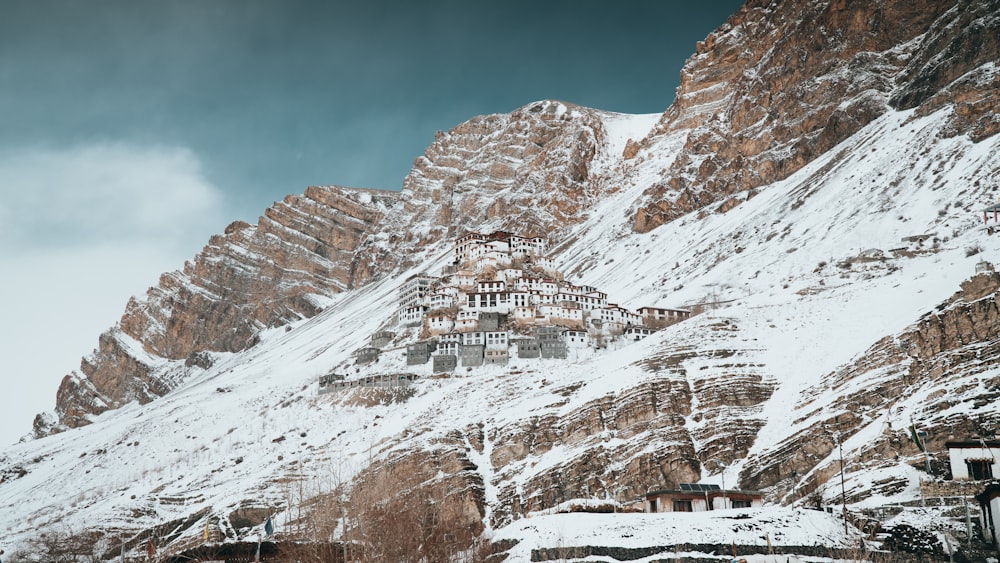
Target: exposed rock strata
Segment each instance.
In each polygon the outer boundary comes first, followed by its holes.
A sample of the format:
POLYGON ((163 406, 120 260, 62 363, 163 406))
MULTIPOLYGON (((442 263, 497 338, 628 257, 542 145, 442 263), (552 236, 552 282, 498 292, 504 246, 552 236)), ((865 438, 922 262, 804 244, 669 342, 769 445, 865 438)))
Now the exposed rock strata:
POLYGON ((181 270, 164 274, 144 299, 130 299, 118 327, 101 336, 98 349, 81 363, 82 376, 74 372, 63 379, 57 394, 56 413, 59 419, 55 425, 44 416, 36 419, 35 435, 88 423, 91 416, 134 400, 146 402, 169 391, 177 381, 153 369, 164 360, 188 360, 188 367, 197 366, 196 356, 204 352, 236 352, 255 344, 258 331, 318 313, 320 300, 356 284, 356 252, 365 236, 374 230, 388 208, 398 199, 398 193, 333 187, 311 187, 301 196, 290 196, 268 208, 255 226, 237 220, 226 228, 224 234, 213 236, 203 250, 181 270))
POLYGON ((635 211, 633 229, 645 233, 673 218, 747 190, 785 178, 889 110, 916 108, 926 113, 954 103, 953 134, 970 133, 975 140, 985 138, 1000 129, 995 113, 998 75, 994 62, 1000 57, 1000 6, 995 2, 956 0, 948 2, 786 2, 751 0, 702 43, 683 68, 675 102, 662 117, 655 136, 692 128, 683 150, 660 181, 645 191, 646 202, 635 211))
MULTIPOLYGON (((1000 311, 996 302, 1000 295, 1000 275, 991 272, 980 274, 963 283, 961 291, 899 335, 883 338, 866 351, 853 363, 827 377, 821 387, 829 389, 861 389, 845 393, 828 407, 814 404, 810 396, 795 408, 803 413, 799 421, 808 424, 776 448, 759 457, 750 459, 741 476, 742 486, 770 490, 773 500, 789 501, 806 496, 840 469, 822 461, 833 454, 838 440, 844 440, 873 424, 879 427, 878 437, 860 450, 845 452, 848 465, 909 463, 924 468, 923 456, 909 437, 909 429, 886 425, 880 421, 900 400, 926 396, 926 418, 915 422, 928 432, 927 449, 933 452, 945 451, 944 443, 951 436, 993 436, 1000 430, 1000 419, 987 407, 1000 397, 1000 379, 981 379, 982 366, 996 365, 1000 360, 1000 311), (797 483, 788 478, 794 474, 802 479, 797 483), (940 390, 929 394, 932 387, 940 390)), ((857 490, 847 501, 852 502, 879 490, 857 490)))
POLYGON ((359 269, 374 277, 385 275, 395 267, 412 265, 429 246, 471 230, 509 230, 558 240, 561 232, 585 218, 588 210, 604 196, 618 188, 595 178, 594 162, 607 136, 601 117, 605 112, 556 101, 539 101, 508 113, 476 117, 446 132, 439 132, 423 155, 415 159, 413 168, 404 180, 399 204, 378 236, 369 238, 359 256, 359 269))

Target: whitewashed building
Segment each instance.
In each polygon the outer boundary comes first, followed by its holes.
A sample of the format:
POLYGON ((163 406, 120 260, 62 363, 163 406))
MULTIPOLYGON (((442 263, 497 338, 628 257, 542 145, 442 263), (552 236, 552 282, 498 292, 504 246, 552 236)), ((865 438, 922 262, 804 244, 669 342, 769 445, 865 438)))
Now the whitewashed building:
POLYGON ((508 285, 512 284, 515 280, 520 279, 523 275, 523 270, 516 268, 507 268, 498 271, 497 274, 498 279, 505 281, 508 285))
POLYGON ((483 333, 486 347, 488 350, 493 349, 507 349, 509 345, 509 336, 507 331, 488 331, 483 333))
POLYGON ((507 287, 505 282, 501 280, 488 280, 484 281, 477 281, 476 293, 494 293, 505 292, 507 287))
POLYGON ((470 232, 458 238, 453 250, 454 264, 461 264, 466 261, 471 253, 473 248, 479 245, 486 240, 486 236, 477 232, 470 232))
POLYGON ((650 307, 642 307, 637 311, 645 324, 656 323, 660 323, 667 324, 688 319, 692 315, 691 311, 682 309, 673 309, 650 307))
POLYGON ((948 441, 944 444, 948 451, 952 476, 956 480, 989 480, 1000 477, 1000 467, 996 466, 1000 458, 1000 441, 994 440, 965 440, 963 441, 948 441))
POLYGON ((520 306, 513 309, 511 316, 514 320, 523 323, 531 323, 535 321, 536 315, 535 308, 532 306, 520 306))
POLYGON ((513 302, 509 293, 471 293, 467 295, 467 302, 465 306, 469 311, 484 312, 490 312, 504 314, 509 314, 513 308, 513 302))
POLYGON ((455 331, 462 332, 474 331, 478 328, 479 322, 479 317, 478 312, 474 310, 462 309, 457 314, 455 324, 455 331))
POLYGON ((456 305, 458 293, 457 289, 449 287, 436 290, 426 297, 425 303, 430 310, 451 308, 456 305))
POLYGON ((588 347, 589 341, 588 333, 586 331, 576 330, 565 330, 563 333, 563 337, 567 347, 577 349, 588 347))
POLYGON ((433 335, 438 335, 451 332, 455 326, 455 321, 448 315, 437 313, 439 314, 430 314, 425 317, 428 331, 433 335))
POLYGON ((536 308, 537 314, 542 315, 548 322, 557 322, 562 321, 583 323, 583 310, 578 308, 572 308, 559 305, 549 305, 543 304, 536 308))
POLYGON ((538 257, 544 254, 547 245, 544 238, 540 237, 524 237, 513 235, 509 238, 511 254, 516 258, 538 257))
POLYGON ((461 344, 459 342, 450 341, 446 342, 439 342, 437 350, 437 355, 452 355, 456 356, 460 355, 461 348, 461 344))
POLYGON ((425 297, 429 292, 432 284, 438 280, 438 278, 422 274, 416 274, 407 279, 399 288, 398 297, 398 303, 400 308, 407 308, 422 304, 425 297))
POLYGON ((515 290, 535 293, 541 295, 556 295, 559 291, 559 285, 555 280, 546 278, 530 277, 521 277, 513 285, 515 290))
POLYGON ((484 345, 485 342, 484 333, 480 331, 475 331, 471 332, 462 333, 462 346, 469 346, 484 345))
POLYGON ((638 341, 643 339, 652 334, 653 331, 647 328, 640 326, 628 326, 623 332, 623 338, 630 341, 638 341))
POLYGON ((406 307, 399 310, 397 314, 397 319, 400 324, 408 325, 413 324, 421 324, 424 315, 428 309, 425 305, 416 305, 414 306, 406 307))
POLYGON ((615 304, 609 304, 607 307, 597 310, 597 315, 601 320, 604 326, 611 328, 615 328, 623 329, 630 325, 637 325, 641 324, 642 318, 636 313, 630 311, 615 304))
POLYGON ((454 343, 462 343, 462 334, 457 332, 450 332, 440 335, 438 339, 439 344, 454 343))

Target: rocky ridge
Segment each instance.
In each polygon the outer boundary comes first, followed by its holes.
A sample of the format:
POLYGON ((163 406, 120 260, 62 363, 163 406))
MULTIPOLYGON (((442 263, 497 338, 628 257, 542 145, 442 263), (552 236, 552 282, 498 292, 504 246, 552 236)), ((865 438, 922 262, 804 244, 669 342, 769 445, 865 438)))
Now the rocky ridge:
MULTIPOLYGON (((996 277, 980 275, 933 312, 934 277, 956 283, 970 259, 957 244, 981 243, 995 251, 973 207, 996 195, 987 185, 998 171, 989 117, 976 103, 994 81, 988 56, 934 58, 928 52, 969 41, 959 24, 988 33, 996 5, 955 3, 938 9, 932 22, 905 11, 891 20, 931 30, 899 32, 901 44, 891 48, 879 37, 854 39, 888 69, 873 78, 864 51, 841 51, 877 89, 831 91, 848 96, 846 120, 859 100, 879 99, 881 115, 847 143, 808 162, 823 145, 807 126, 790 133, 780 115, 762 114, 770 139, 801 138, 784 148, 805 163, 787 159, 779 174, 770 161, 743 160, 753 174, 792 175, 793 182, 765 186, 754 200, 709 191, 666 213, 657 231, 640 235, 621 211, 650 202, 644 181, 674 178, 710 150, 690 144, 716 109, 732 103, 728 81, 688 81, 680 93, 708 90, 644 141, 611 152, 601 113, 555 102, 533 103, 511 116, 489 116, 442 135, 415 167, 402 195, 312 187, 301 203, 292 198, 255 227, 236 223, 205 253, 172 281, 190 293, 184 302, 224 308, 242 292, 254 298, 219 314, 207 341, 183 314, 167 289, 136 307, 135 319, 102 336, 99 349, 60 391, 60 421, 47 420, 41 433, 88 423, 92 414, 131 401, 161 398, 171 421, 195 445, 187 455, 140 450, 162 466, 181 465, 187 477, 142 480, 139 494, 157 519, 212 503, 217 513, 231 509, 233 472, 251 483, 239 491, 250 504, 280 506, 289 482, 343 454, 365 459, 361 482, 389 479, 400 466, 414 474, 404 493, 454 499, 466 519, 497 525, 568 498, 608 496, 634 499, 646 489, 724 475, 779 502, 831 501, 828 481, 838 473, 834 449, 844 443, 852 500, 908 490, 923 459, 906 439, 905 417, 915 415, 931 432, 934 449, 949 434, 996 433, 996 277), (666 333, 629 361, 551 366, 528 373, 490 374, 490 387, 471 377, 431 379, 405 404, 357 406, 353 398, 315 399, 308 385, 329 365, 345 362, 378 323, 363 312, 390 307, 398 269, 432 264, 440 239, 469 226, 502 229, 508 216, 488 209, 491 200, 538 207, 519 216, 524 223, 544 225, 558 216, 568 237, 558 257, 590 276, 584 281, 619 288, 627 300, 652 297, 719 302, 722 310, 666 333), (889 308, 912 326, 885 330, 859 344, 837 309, 869 313, 854 302, 875 291, 888 300, 898 286, 926 309, 889 308), (811 355, 828 342, 799 343, 808 327, 794 323, 815 308, 836 319, 808 317, 857 346, 824 362, 814 382, 809 362, 780 355, 785 346, 811 355), (225 405, 227 411, 257 414, 261 427, 215 432, 218 423, 175 416, 193 396, 225 405), (893 112, 899 69, 912 69, 910 81, 945 86, 906 97, 913 111, 893 112), (244 272, 267 275, 277 282, 217 297, 244 272), (289 322, 287 338, 252 347, 261 328, 289 322), (251 463, 216 446, 225 443, 262 459, 256 473, 245 469, 251 463), (171 394, 190 374, 205 374, 213 383, 171 394), (244 382, 268 387, 261 397, 239 398, 233 389, 244 382), (325 295, 368 284, 317 314, 325 295), (270 269, 282 249, 295 249, 287 272, 270 269), (906 247, 899 235, 929 232, 924 248, 906 247), (170 500, 188 490, 203 490, 177 509, 170 500), (788 427, 775 431, 776 404, 790 420, 788 427), (200 455, 209 457, 211 475, 196 476, 200 455), (457 421, 446 416, 475 404, 483 407, 457 421), (511 150, 507 164, 494 167, 491 154, 511 150), (269 383, 278 364, 288 389, 269 383), (882 139, 895 139, 892 156, 883 159, 882 139), (685 208, 702 210, 675 222, 667 219, 685 208), (233 352, 231 364, 212 365, 224 357, 213 350, 233 352), (550 182, 566 192, 546 201, 550 182), (674 143, 682 147, 679 158, 663 152, 674 143), (729 217, 712 213, 721 198, 729 217), (459 147, 470 147, 461 159, 448 160, 459 147), (197 284, 188 272, 205 272, 197 284), (548 166, 564 167, 550 178, 548 166), (810 383, 798 390, 796 376, 810 383)), ((751 2, 741 13, 747 27, 794 21, 807 8, 836 26, 820 30, 832 37, 863 32, 876 20, 859 5, 797 2, 773 7, 751 2)), ((115 435, 104 454, 45 454, 73 460, 74 475, 103 468, 104 455, 123 465, 138 443, 131 427, 115 435)), ((735 27, 723 27, 688 66, 706 69, 738 56, 735 27)), ((818 77, 794 75, 807 85, 848 67, 817 64, 818 77)), ((23 468, 30 481, 48 461, 40 454, 23 468)), ((726 178, 728 168, 708 168, 706 178, 726 178)), ((58 511, 50 506, 34 513, 39 522, 58 511)), ((684 194, 665 182, 664 197, 684 194)), ((38 446, 54 449, 56 435, 38 446)), ((874 317, 876 326, 896 326, 874 317)))
POLYGON ((88 424, 92 416, 132 401, 147 402, 170 391, 191 371, 209 367, 213 352, 237 352, 256 344, 259 331, 318 313, 333 294, 358 285, 357 252, 363 240, 398 198, 398 193, 333 187, 310 187, 303 195, 289 196, 267 209, 256 226, 240 221, 230 224, 221 235, 213 236, 203 250, 181 270, 162 275, 158 285, 149 289, 144 299, 131 298, 118 325, 100 336, 98 349, 82 360, 80 372, 64 376, 57 393, 55 415, 47 413, 35 417, 35 436, 88 424))
MULTIPOLYGON (((948 134, 970 133, 976 141, 996 133, 998 121, 991 109, 996 90, 999 17, 997 4, 957 0, 951 3, 906 4, 880 2, 873 6, 803 0, 795 3, 749 2, 704 41, 684 67, 676 100, 641 144, 634 139, 612 151, 607 124, 610 114, 561 102, 535 102, 509 113, 478 117, 438 135, 423 156, 416 159, 400 193, 312 187, 302 196, 291 196, 269 208, 256 227, 234 222, 181 271, 165 274, 144 300, 131 300, 119 325, 122 333, 138 341, 147 353, 168 360, 189 359, 195 353, 240 351, 254 344, 258 331, 317 313, 323 298, 417 264, 437 250, 443 240, 465 230, 515 229, 549 236, 552 243, 586 218, 599 202, 626 187, 638 186, 644 193, 632 206, 634 231, 647 232, 667 220, 723 200, 721 212, 743 200, 738 194, 788 176, 893 107, 914 109, 925 115, 950 103, 953 107, 948 134), (663 155, 683 144, 667 161, 663 155)), ((79 414, 53 425, 51 416, 40 417, 35 434, 83 423, 92 414, 133 399, 148 400, 170 389, 162 382, 127 391, 129 374, 152 381, 140 368, 112 375, 132 362, 104 343, 87 370, 101 383, 82 383, 76 374, 66 377, 55 419, 70 411, 79 414), (93 386, 96 394, 75 392, 93 386)))
POLYGON ((995 65, 1000 27, 997 3, 971 1, 902 3, 894 2, 855 3, 802 0, 792 3, 761 0, 748 2, 699 46, 682 71, 677 96, 646 144, 680 129, 690 129, 684 147, 665 175, 646 189, 643 203, 635 210, 633 228, 643 233, 691 211, 789 176, 889 110, 918 108, 926 115, 948 103, 956 104, 950 134, 971 133, 977 140, 996 133, 995 103, 997 74, 995 65))
POLYGON ((475 229, 528 230, 554 239, 587 216, 591 207, 616 189, 598 181, 615 155, 608 155, 604 119, 613 114, 560 102, 532 103, 509 114, 477 117, 438 136, 405 179, 402 192, 312 186, 301 196, 289 196, 267 209, 255 227, 237 220, 180 271, 165 274, 143 299, 131 299, 117 328, 103 335, 99 349, 84 361, 81 373, 66 375, 57 394, 56 414, 43 414, 36 418, 35 436, 88 423, 91 416, 134 400, 146 402, 173 389, 171 381, 183 379, 183 370, 174 365, 169 377, 157 371, 165 360, 185 360, 188 367, 207 360, 213 352, 237 352, 255 345, 259 331, 316 315, 330 296, 386 277, 427 259, 457 233, 475 229), (141 359, 128 356, 135 343, 118 344, 121 335, 135 340, 145 353, 141 359))
MULTIPOLYGON (((1000 313, 996 304, 1000 293, 1000 274, 988 270, 963 282, 961 290, 901 333, 880 339, 853 362, 823 379, 821 389, 841 390, 841 394, 829 409, 807 398, 795 406, 800 422, 809 426, 760 458, 750 460, 739 478, 748 487, 771 490, 775 501, 810 495, 838 470, 829 462, 838 440, 846 441, 875 427, 874 439, 868 439, 863 447, 847 451, 851 463, 860 463, 864 470, 895 465, 902 460, 922 469, 925 457, 910 437, 910 426, 893 426, 885 415, 919 400, 921 407, 920 428, 930 431, 925 443, 929 452, 945 452, 944 442, 956 436, 983 437, 995 435, 999 421, 991 403, 1000 396, 1000 378, 982 378, 984 367, 996 365, 1000 359, 1000 313), (788 481, 789 474, 802 476, 801 481, 788 481)), ((852 502, 900 488, 899 478, 870 486, 857 486, 850 491, 852 502)), ((949 470, 939 466, 941 475, 949 470)))

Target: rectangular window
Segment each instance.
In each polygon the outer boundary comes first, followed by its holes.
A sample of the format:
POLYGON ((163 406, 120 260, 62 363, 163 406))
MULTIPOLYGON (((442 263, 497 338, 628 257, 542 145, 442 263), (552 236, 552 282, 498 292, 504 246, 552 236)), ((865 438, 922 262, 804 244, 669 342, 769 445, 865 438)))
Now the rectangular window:
POLYGON ((988 480, 993 479, 992 466, 992 460, 982 459, 971 459, 966 461, 969 477, 972 480, 988 480))
POLYGON ((691 500, 673 500, 673 512, 693 512, 692 504, 691 500))
POLYGON ((731 504, 732 508, 751 508, 751 501, 747 500, 731 500, 730 504, 731 504))

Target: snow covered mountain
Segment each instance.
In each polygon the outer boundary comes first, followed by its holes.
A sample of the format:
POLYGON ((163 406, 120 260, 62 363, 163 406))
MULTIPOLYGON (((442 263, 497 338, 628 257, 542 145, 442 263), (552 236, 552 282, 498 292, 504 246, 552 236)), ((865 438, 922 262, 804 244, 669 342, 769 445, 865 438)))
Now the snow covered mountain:
POLYGON ((703 481, 761 490, 773 504, 839 503, 839 445, 843 445, 848 503, 858 510, 916 499, 927 476, 922 452, 907 438, 913 421, 928 432, 928 449, 941 459, 945 439, 993 436, 999 421, 999 278, 979 263, 997 261, 1000 241, 980 211, 1000 197, 1000 139, 996 134, 1000 7, 997 2, 844 3, 751 1, 705 41, 686 66, 677 102, 662 115, 628 116, 551 101, 535 102, 506 115, 481 116, 438 136, 405 180, 402 193, 316 186, 271 207, 255 226, 235 222, 180 272, 165 274, 144 300, 131 301, 120 324, 101 336, 99 347, 60 387, 55 411, 36 418, 35 436, 0 454, 0 506, 10 517, 8 542, 27 541, 38 528, 100 529, 125 538, 133 553, 154 533, 173 552, 198 543, 205 528, 217 539, 242 539, 269 514, 289 537, 308 535, 303 512, 319 511, 327 500, 360 494, 368 505, 394 498, 439 500, 471 535, 575 499, 634 501, 650 490, 703 481), (412 274, 441 272, 458 234, 503 229, 547 238, 555 266, 574 282, 599 288, 624 307, 695 307, 701 313, 634 343, 580 350, 565 360, 511 358, 509 365, 458 369, 450 376, 434 375, 431 364, 407 365, 401 349, 385 354, 375 364, 357 365, 354 357, 378 330, 393 329, 400 346, 418 336, 394 321, 399 288, 412 274), (332 371, 352 379, 405 372, 419 377, 405 392, 361 387, 318 395, 318 380, 332 371))

